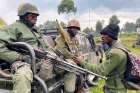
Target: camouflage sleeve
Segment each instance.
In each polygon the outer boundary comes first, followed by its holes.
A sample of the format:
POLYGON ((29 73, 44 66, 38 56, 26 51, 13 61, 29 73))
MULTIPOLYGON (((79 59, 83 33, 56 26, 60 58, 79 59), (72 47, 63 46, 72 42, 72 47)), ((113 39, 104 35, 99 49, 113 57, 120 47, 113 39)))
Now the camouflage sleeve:
POLYGON ((5 31, 0 31, 0 59, 8 62, 13 62, 18 58, 19 54, 17 52, 9 50, 6 46, 9 42, 11 42, 16 41, 16 37, 14 31, 12 30, 13 31, 7 30, 3 30, 5 31))
POLYGON ((56 44, 55 49, 61 52, 66 59, 68 59, 74 56, 73 55, 71 52, 69 52, 66 46, 61 37, 58 37, 56 40, 56 44))
POLYGON ((86 62, 86 61, 81 62, 81 65, 85 68, 95 73, 106 76, 112 71, 119 66, 120 62, 121 62, 120 59, 120 55, 119 55, 116 53, 109 53, 107 56, 106 60, 105 61, 105 62, 98 64, 91 64, 90 62, 86 62))

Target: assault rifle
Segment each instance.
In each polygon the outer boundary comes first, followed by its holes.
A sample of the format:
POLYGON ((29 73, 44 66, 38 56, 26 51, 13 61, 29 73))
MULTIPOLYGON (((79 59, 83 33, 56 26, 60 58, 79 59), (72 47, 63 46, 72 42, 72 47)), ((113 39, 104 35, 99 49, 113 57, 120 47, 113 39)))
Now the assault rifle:
POLYGON ((78 66, 72 64, 68 62, 63 60, 56 55, 52 53, 47 51, 43 52, 37 51, 35 49, 35 53, 38 58, 47 58, 53 60, 51 62, 59 68, 63 69, 67 71, 72 72, 76 74, 89 74, 94 75, 101 78, 106 79, 106 77, 99 75, 90 71, 86 69, 84 69, 78 66))
MULTIPOLYGON (((35 54, 36 58, 41 59, 50 59, 52 63, 53 64, 57 67, 64 70, 75 73, 75 74, 80 75, 81 74, 88 75, 88 74, 97 76, 98 77, 103 79, 107 79, 105 76, 99 75, 88 70, 72 64, 64 60, 59 57, 54 53, 47 51, 42 51, 36 50, 34 49, 35 54)), ((10 46, 10 50, 11 49, 18 52, 26 54, 29 54, 29 51, 25 48, 27 47, 22 47, 21 49, 17 48, 20 46, 16 47, 16 44, 15 46, 16 42, 15 44, 14 42, 14 46, 13 48, 11 43, 9 46, 10 46)), ((24 43, 22 42, 17 42, 17 45, 19 43, 24 43)))

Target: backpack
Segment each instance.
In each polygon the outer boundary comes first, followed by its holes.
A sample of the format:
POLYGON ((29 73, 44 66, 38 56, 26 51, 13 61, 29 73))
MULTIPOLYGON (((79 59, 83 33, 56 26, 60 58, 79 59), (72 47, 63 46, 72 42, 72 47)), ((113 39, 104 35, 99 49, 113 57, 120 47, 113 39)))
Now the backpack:
POLYGON ((124 81, 123 79, 124 84, 127 89, 136 90, 140 90, 140 58, 139 57, 135 55, 130 52, 127 51, 123 49, 120 50, 122 50, 126 53, 127 59, 126 69, 124 73, 124 81))

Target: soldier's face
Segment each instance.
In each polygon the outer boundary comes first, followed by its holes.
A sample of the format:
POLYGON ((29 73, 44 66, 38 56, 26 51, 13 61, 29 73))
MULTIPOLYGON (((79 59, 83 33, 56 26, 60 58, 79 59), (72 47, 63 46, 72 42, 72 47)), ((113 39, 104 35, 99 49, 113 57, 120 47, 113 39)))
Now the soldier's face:
POLYGON ((105 34, 101 34, 101 37, 102 43, 107 44, 108 44, 112 43, 113 39, 107 35, 105 34))
POLYGON ((69 33, 71 37, 75 37, 77 34, 79 30, 80 29, 74 28, 68 28, 68 33, 69 33))
POLYGON ((35 14, 28 14, 27 16, 27 20, 32 24, 34 25, 35 23, 36 25, 37 17, 39 15, 35 14))

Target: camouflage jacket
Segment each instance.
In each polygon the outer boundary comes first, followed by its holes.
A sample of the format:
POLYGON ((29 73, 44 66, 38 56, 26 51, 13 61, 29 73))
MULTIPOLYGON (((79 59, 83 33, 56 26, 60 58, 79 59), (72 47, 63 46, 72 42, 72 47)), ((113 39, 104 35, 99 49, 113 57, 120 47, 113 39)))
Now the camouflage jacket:
POLYGON ((120 43, 116 42, 114 42, 111 48, 106 51, 106 54, 104 62, 101 63, 96 65, 97 64, 92 64, 88 62, 83 61, 82 63, 81 61, 81 64, 83 67, 88 69, 89 70, 90 70, 95 73, 102 75, 107 76, 106 85, 107 87, 111 89, 115 89, 117 92, 117 89, 125 89, 125 87, 122 81, 124 77, 124 73, 126 68, 127 59, 126 54, 121 50, 117 48, 124 48, 120 43))
POLYGON ((34 48, 38 48, 47 49, 47 44, 46 46, 42 38, 40 33, 36 30, 31 29, 25 25, 25 24, 20 21, 17 21, 11 25, 8 26, 1 31, 0 32, 0 59, 11 63, 15 61, 18 57, 19 55, 20 54, 14 51, 9 50, 6 46, 8 43, 13 42, 24 42, 29 44, 34 48))
POLYGON ((69 59, 72 58, 74 56, 74 54, 77 54, 78 51, 79 51, 79 44, 78 44, 78 41, 75 38, 71 39, 71 41, 69 42, 69 49, 68 46, 65 43, 61 36, 58 36, 55 41, 56 41, 56 46, 55 47, 56 50, 59 50, 63 54, 64 58, 69 59), (70 50, 69 50, 70 49, 70 50))

